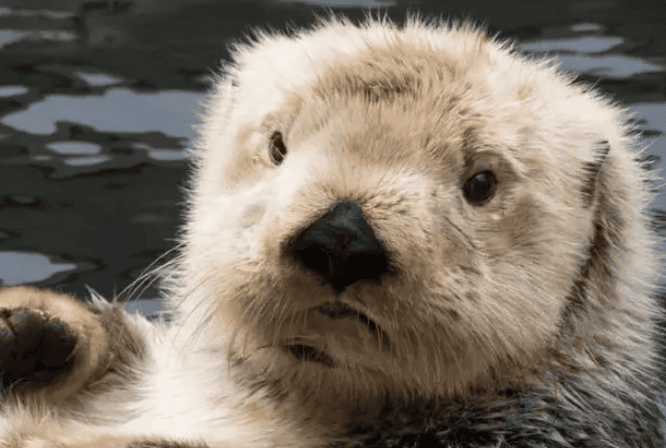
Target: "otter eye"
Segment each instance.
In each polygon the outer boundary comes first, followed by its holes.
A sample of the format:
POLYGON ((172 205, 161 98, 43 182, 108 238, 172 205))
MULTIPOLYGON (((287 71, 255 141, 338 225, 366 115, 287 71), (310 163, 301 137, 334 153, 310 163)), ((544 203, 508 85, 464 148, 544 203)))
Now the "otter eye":
POLYGON ((492 171, 481 171, 470 177, 465 183, 463 187, 463 192, 468 202, 474 205, 481 205, 490 200, 496 192, 497 180, 492 171))
POLYGON ((276 166, 282 163, 287 153, 287 149, 282 137, 282 135, 279 131, 275 131, 271 136, 269 146, 269 152, 271 159, 276 166))

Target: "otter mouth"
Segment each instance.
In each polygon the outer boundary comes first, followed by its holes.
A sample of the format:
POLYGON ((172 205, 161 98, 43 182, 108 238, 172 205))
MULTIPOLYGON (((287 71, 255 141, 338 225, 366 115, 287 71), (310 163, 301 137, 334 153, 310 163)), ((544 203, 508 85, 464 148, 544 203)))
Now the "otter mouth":
MULTIPOLYGON (((336 320, 349 319, 354 321, 366 328, 368 332, 381 341, 384 345, 388 343, 388 338, 375 322, 366 315, 339 301, 328 302, 313 309, 313 311, 334 321, 336 320)), ((285 349, 293 355, 297 359, 301 361, 308 361, 317 363, 327 367, 333 367, 337 364, 331 356, 320 349, 307 344, 301 339, 297 338, 292 344, 285 345, 285 349)))
POLYGON ((339 301, 335 301, 333 302, 328 302, 316 308, 318 312, 332 319, 340 319, 350 317, 367 326, 369 331, 373 333, 377 333, 378 328, 376 324, 364 314, 339 301))
POLYGON ((335 364, 333 359, 325 353, 311 346, 299 343, 297 344, 289 345, 286 347, 293 355, 297 359, 301 361, 308 361, 318 363, 328 367, 334 367, 335 364))

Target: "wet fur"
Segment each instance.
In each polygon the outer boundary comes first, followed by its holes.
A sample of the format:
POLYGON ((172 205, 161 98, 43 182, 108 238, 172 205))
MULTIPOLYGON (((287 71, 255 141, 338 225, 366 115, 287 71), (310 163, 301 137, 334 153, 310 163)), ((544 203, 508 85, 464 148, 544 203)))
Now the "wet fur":
MULTIPOLYGON (((360 27, 333 19, 294 37, 257 33, 256 42, 236 45, 234 63, 226 66, 208 100, 193 153, 194 168, 180 255, 162 270, 164 291, 173 312, 172 322, 151 323, 95 298, 91 304, 66 313, 50 306, 48 311, 70 326, 87 354, 110 353, 84 374, 64 373, 50 396, 18 391, 6 398, 0 428, 1 447, 234 447, 406 446, 481 447, 655 447, 663 445, 663 418, 656 403, 662 393, 657 352, 657 323, 662 314, 653 297, 660 268, 655 236, 648 230, 649 174, 638 166, 640 151, 626 112, 545 62, 531 61, 470 25, 426 24, 416 18, 401 28, 386 22, 370 21, 360 27), (390 270, 377 282, 357 282, 339 295, 287 254, 294 237, 341 201, 355 202, 389 254, 390 270), (468 176, 486 168, 498 174, 498 194, 483 206, 467 204, 460 191, 468 176), (331 319, 315 309, 337 299, 372 320, 373 328, 349 319, 331 319), (283 348, 303 340, 330 356, 330 365, 296 359, 283 348), (288 152, 282 166, 272 165, 267 148, 274 131, 282 132, 288 152)), ((8 290, 0 295, 4 307, 31 306, 30 290, 8 290)))

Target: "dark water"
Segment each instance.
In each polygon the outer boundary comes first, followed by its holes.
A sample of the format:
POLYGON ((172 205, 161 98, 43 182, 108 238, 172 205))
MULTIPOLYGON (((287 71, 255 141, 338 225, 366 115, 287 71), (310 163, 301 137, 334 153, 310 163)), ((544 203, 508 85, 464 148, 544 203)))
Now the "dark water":
MULTIPOLYGON (((153 0, 89 2, 18 0, 0 2, 0 281, 5 285, 29 284, 52 287, 84 296, 87 284, 107 296, 122 290, 162 253, 171 248, 180 219, 181 187, 186 173, 188 141, 193 137, 191 126, 211 73, 227 55, 224 44, 256 25, 283 27, 286 22, 306 26, 326 6, 357 19, 363 16, 361 5, 384 11, 399 22, 408 10, 483 21, 491 32, 519 40, 524 51, 558 57, 567 68, 581 72, 581 78, 596 85, 636 111, 651 153, 659 156, 666 151, 666 8, 659 1, 528 1, 368 2, 186 1, 157 2, 153 0)), ((666 196, 660 196, 654 208, 666 209, 666 196)), ((155 291, 149 289, 143 297, 154 297, 155 291)))

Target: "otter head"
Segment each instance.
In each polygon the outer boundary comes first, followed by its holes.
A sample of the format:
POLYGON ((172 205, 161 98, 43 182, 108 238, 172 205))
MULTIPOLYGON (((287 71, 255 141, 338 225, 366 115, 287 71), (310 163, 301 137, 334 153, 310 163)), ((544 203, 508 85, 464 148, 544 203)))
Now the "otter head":
MULTIPOLYGON (((284 397, 297 394, 302 402, 366 403, 414 396, 451 397, 474 388, 496 387, 519 377, 524 379, 567 347, 575 345, 572 334, 603 333, 604 306, 626 306, 624 299, 607 299, 635 266, 626 222, 640 222, 641 191, 622 172, 638 176, 620 111, 574 85, 554 68, 527 60, 468 26, 428 28, 413 22, 400 29, 369 23, 361 27, 334 21, 295 39, 261 35, 257 44, 237 47, 236 62, 219 81, 211 97, 195 153, 196 162, 185 241, 181 310, 184 316, 198 315, 224 333, 230 356, 246 377, 284 397)), ((650 273, 634 271, 642 279, 650 273)))

